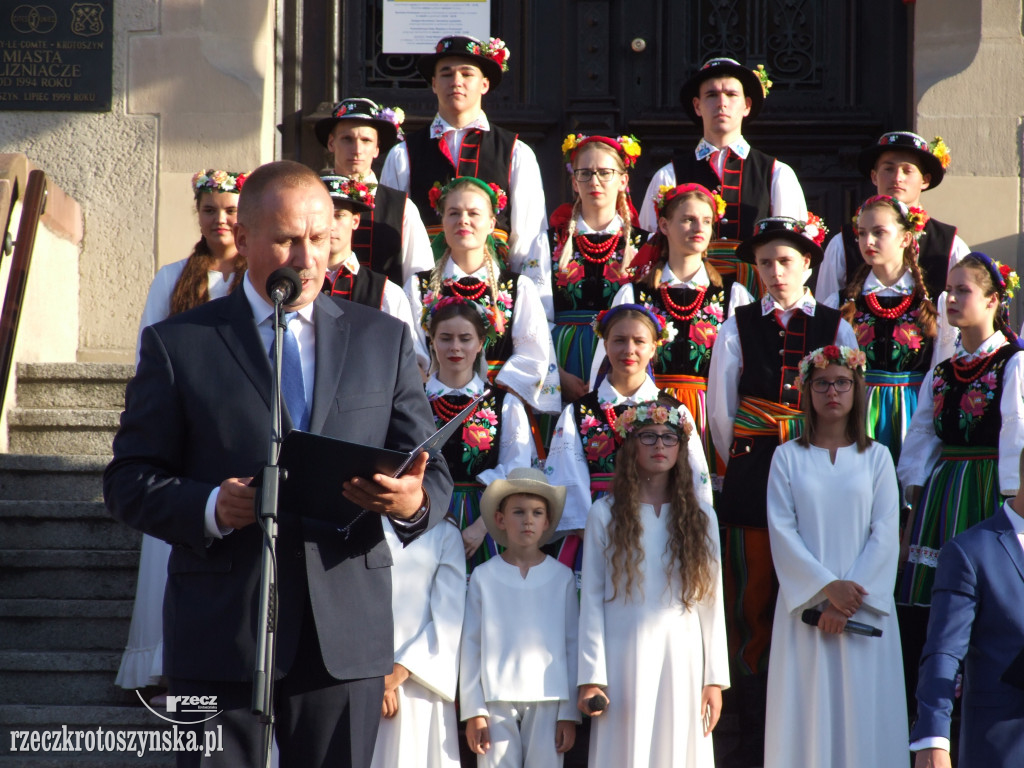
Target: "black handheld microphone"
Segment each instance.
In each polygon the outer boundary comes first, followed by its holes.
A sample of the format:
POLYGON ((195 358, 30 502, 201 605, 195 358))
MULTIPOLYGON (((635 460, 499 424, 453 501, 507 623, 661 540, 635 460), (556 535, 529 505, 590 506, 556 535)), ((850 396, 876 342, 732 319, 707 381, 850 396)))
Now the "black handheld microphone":
MULTIPOLYGON (((873 626, 859 622, 848 620, 843 631, 847 633, 871 637, 882 637, 882 630, 873 626)), ((821 616, 822 612, 816 609, 807 609, 802 614, 801 618, 804 623, 816 627, 821 616)))
POLYGON ((297 271, 289 267, 281 267, 273 272, 267 279, 266 292, 272 303, 286 305, 290 303, 300 295, 302 290, 301 279, 297 271))
POLYGON ((594 714, 602 712, 607 707, 609 700, 601 694, 596 694, 585 701, 589 713, 594 714))

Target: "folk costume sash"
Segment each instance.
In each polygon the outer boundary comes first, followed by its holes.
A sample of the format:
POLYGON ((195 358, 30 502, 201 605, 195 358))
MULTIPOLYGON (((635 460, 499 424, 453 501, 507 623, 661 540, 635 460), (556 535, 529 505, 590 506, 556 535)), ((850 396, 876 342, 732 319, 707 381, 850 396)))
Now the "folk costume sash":
POLYGON ((402 241, 404 221, 405 195, 400 190, 378 185, 374 192, 374 207, 371 211, 362 213, 359 226, 352 235, 352 248, 361 266, 381 274, 401 286, 404 282, 402 270, 402 241))
MULTIPOLYGON (((486 131, 475 129, 468 131, 462 141, 457 159, 452 157, 444 137, 431 138, 429 125, 409 135, 406 142, 410 166, 410 198, 418 208, 431 238, 442 230, 437 214, 431 207, 428 193, 436 181, 445 184, 457 176, 472 176, 497 184, 504 190, 510 190, 512 153, 518 135, 493 125, 486 131)), ((497 217, 497 228, 494 234, 495 240, 507 245, 513 197, 509 194, 509 205, 497 217)))
POLYGON ((333 282, 325 275, 323 293, 342 298, 380 310, 383 305, 383 298, 387 277, 368 268, 364 267, 355 275, 343 267, 339 271, 333 282))
MULTIPOLYGON (((924 273, 924 281, 929 294, 933 301, 945 290, 949 262, 958 228, 929 218, 919 243, 920 249, 918 261, 924 273)), ((846 261, 846 285, 852 283, 860 266, 865 263, 859 249, 852 223, 843 224, 841 232, 846 261)))
POLYGON ((777 436, 780 444, 794 438, 799 437, 803 430, 803 414, 801 410, 762 398, 749 396, 741 398, 735 419, 734 434, 741 437, 777 436))

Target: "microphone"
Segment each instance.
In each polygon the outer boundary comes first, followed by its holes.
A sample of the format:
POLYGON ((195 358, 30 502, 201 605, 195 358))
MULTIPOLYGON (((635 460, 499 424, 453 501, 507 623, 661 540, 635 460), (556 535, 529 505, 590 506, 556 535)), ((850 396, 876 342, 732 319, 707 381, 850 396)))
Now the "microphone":
POLYGON ((276 270, 268 277, 266 285, 266 293, 273 304, 289 304, 301 294, 302 288, 300 275, 295 270, 289 267, 281 267, 276 270))
MULTIPOLYGON (((871 637, 882 637, 882 630, 873 626, 859 622, 848 620, 843 631, 847 633, 871 637)), ((821 610, 813 609, 808 609, 802 612, 801 620, 806 624, 816 627, 822 614, 821 610)))
POLYGON ((609 702, 607 698, 601 694, 596 694, 585 701, 589 713, 594 714, 602 712, 607 706, 609 702))

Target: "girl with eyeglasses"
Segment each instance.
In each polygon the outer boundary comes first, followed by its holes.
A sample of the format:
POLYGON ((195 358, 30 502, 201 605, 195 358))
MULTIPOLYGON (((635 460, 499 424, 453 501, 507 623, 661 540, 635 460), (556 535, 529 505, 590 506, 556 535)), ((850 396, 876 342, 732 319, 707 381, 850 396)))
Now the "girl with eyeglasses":
MULTIPOLYGON (((604 341, 607 352, 607 374, 600 377, 597 387, 565 408, 556 425, 546 466, 548 476, 553 484, 567 486, 568 494, 559 530, 564 537, 558 544, 557 558, 579 572, 581 566, 581 538, 592 501, 606 494, 610 487, 619 441, 614 432, 614 425, 620 414, 638 403, 663 397, 679 403, 668 394, 660 391, 650 374, 650 366, 659 345, 669 340, 670 330, 657 312, 638 304, 622 304, 599 313, 594 322, 595 334, 604 341)), ((707 466, 696 428, 687 431, 686 453, 693 469, 695 493, 702 502, 711 505, 711 492, 707 466)), ((692 427, 692 415, 682 406, 687 423, 692 427)))
POLYGON ((717 518, 710 504, 695 493, 692 464, 682 446, 693 440, 693 424, 685 407, 664 396, 625 409, 615 420, 615 435, 622 443, 617 456, 611 494, 595 502, 588 515, 584 545, 579 638, 578 707, 593 718, 589 757, 589 768, 619 768, 623 766, 714 766, 711 734, 722 712, 722 689, 730 685, 717 518), (597 696, 606 699, 603 709, 594 713, 591 702, 597 696))
POLYGON ((1019 284, 1017 273, 982 253, 972 251, 951 270, 948 275, 946 310, 949 323, 960 330, 960 345, 952 357, 936 366, 922 382, 918 407, 911 422, 898 467, 899 477, 914 508, 912 521, 904 530, 902 557, 907 561, 897 594, 901 603, 928 607, 939 549, 949 539, 1000 510, 1003 497, 1016 495, 1019 487, 1018 459, 1024 446, 1024 359, 1020 340, 1008 325, 1008 304, 1019 284))
MULTIPOLYGON (((928 294, 924 275, 918 263, 918 239, 924 231, 929 216, 922 208, 907 205, 889 195, 876 195, 866 200, 857 211, 855 231, 864 263, 843 292, 842 314, 855 330, 859 347, 867 357, 867 435, 888 446, 897 463, 909 424, 917 405, 918 390, 926 372, 953 353, 956 332, 941 317, 945 304, 945 293, 938 297, 939 312, 928 294)), ((841 299, 836 293, 822 301, 828 306, 837 307, 841 299)))
POLYGON ((774 452, 768 482, 768 532, 779 585, 773 625, 768 676, 764 768, 790 768, 794 766, 890 766, 906 760, 908 733, 906 703, 902 693, 903 665, 893 592, 898 563, 898 491, 892 459, 886 445, 870 440, 865 429, 865 353, 855 348, 830 345, 815 350, 801 360, 796 385, 802 390, 804 427, 801 436, 783 444, 774 452), (850 620, 882 630, 882 637, 864 637, 843 632, 850 620))
POLYGON ((558 363, 564 402, 571 402, 586 393, 597 341, 591 327, 595 314, 609 307, 620 288, 632 275, 632 261, 639 247, 646 241, 648 233, 635 227, 636 213, 631 204, 628 191, 629 173, 641 151, 639 143, 633 136, 608 137, 571 134, 563 141, 562 148, 574 195, 574 203, 560 206, 551 214, 549 232, 552 256, 552 281, 555 326, 552 332, 558 363))

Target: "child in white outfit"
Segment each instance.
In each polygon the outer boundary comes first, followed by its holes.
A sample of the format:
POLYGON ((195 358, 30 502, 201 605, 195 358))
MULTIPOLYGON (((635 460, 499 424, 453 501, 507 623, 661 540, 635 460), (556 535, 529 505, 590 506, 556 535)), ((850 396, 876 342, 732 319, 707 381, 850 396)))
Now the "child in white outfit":
POLYGON ((573 746, 579 714, 574 704, 577 663, 578 605, 573 571, 539 550, 555 531, 565 502, 565 488, 548 485, 541 471, 522 467, 509 472, 507 479, 492 482, 481 497, 481 514, 492 537, 506 550, 475 569, 471 576, 464 624, 460 668, 461 718, 467 722, 466 734, 470 749, 478 755, 477 768, 559 768, 565 752, 573 746))

